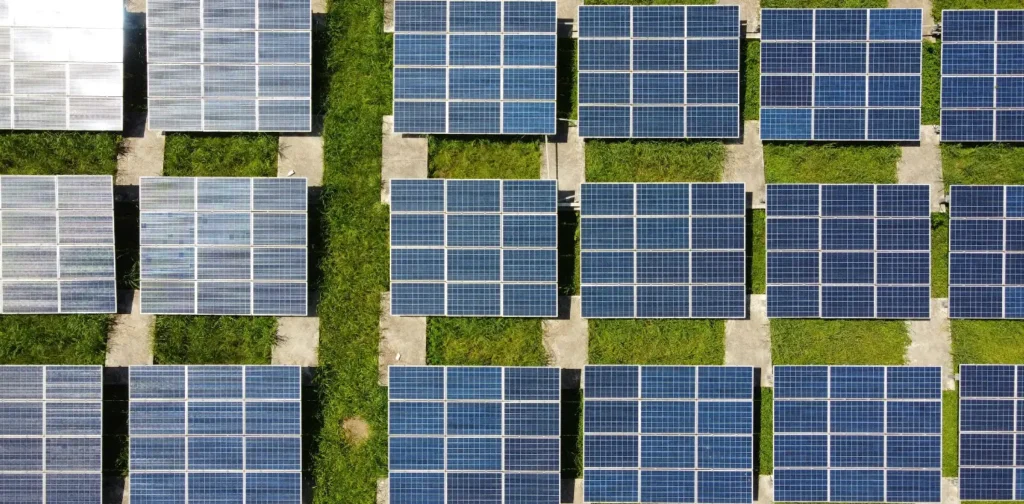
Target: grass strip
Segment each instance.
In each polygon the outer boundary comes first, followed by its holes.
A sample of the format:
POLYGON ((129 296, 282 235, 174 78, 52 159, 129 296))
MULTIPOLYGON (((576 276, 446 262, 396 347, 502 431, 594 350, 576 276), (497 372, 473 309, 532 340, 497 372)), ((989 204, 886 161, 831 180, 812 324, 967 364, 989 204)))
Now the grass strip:
POLYGON ((589 364, 634 364, 653 365, 664 364, 687 365, 721 365, 724 361, 724 321, 720 320, 642 319, 631 320, 621 319, 591 319, 589 323, 589 364))
POLYGON ((155 323, 154 350, 154 360, 156 364, 270 364, 272 348, 276 340, 276 319, 271 317, 200 316, 158 316, 155 323))
POLYGON ((427 364, 432 365, 509 366, 545 366, 549 361, 543 345, 541 319, 497 318, 461 318, 429 317, 427 327, 427 364))
POLYGON ((764 147, 765 175, 767 183, 897 183, 896 166, 902 155, 900 147, 892 145, 852 145, 846 144, 766 143, 764 147))
POLYGON ((875 320, 771 319, 770 324, 773 365, 904 365, 906 349, 910 341, 905 321, 875 320))

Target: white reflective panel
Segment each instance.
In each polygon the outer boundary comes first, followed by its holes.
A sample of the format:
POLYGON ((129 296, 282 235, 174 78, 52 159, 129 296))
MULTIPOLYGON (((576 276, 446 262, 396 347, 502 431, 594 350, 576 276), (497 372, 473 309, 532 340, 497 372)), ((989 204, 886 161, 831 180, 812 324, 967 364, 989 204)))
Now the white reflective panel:
POLYGON ((50 63, 36 63, 18 62, 13 65, 13 89, 16 94, 29 94, 33 95, 44 94, 65 94, 67 87, 67 68, 66 64, 50 63))
POLYGON ((104 176, 62 176, 57 178, 57 189, 59 197, 59 203, 58 208, 62 210, 69 209, 111 209, 113 205, 112 178, 104 176))
POLYGON ((2 297, 3 301, 2 308, 3 313, 56 313, 58 309, 58 283, 54 281, 4 281, 2 297))
POLYGON ((7 279, 54 279, 58 277, 57 246, 5 246, 0 252, 0 261, 2 261, 2 278, 7 279))
POLYGON ((56 182, 55 177, 45 176, 0 176, 0 209, 51 209, 56 208, 56 182))
POLYGON ((84 214, 78 211, 71 213, 61 213, 58 217, 58 228, 59 244, 63 245, 86 244, 108 244, 113 245, 114 228, 113 217, 109 214, 84 214))
POLYGON ((204 122, 206 131, 256 131, 256 102, 252 100, 206 100, 204 104, 204 122))
POLYGON ((69 79, 70 85, 69 90, 71 95, 84 96, 94 96, 121 97, 123 82, 121 64, 69 64, 69 79))
POLYGON ((13 123, 15 129, 40 130, 53 130, 66 129, 67 117, 66 98, 62 97, 46 98, 36 98, 15 95, 13 106, 13 123))
POLYGON ((201 35, 200 31, 150 30, 148 34, 148 44, 147 48, 150 60, 154 61, 182 63, 201 62, 201 35))
POLYGON ((201 131, 202 126, 202 104, 201 99, 149 99, 148 118, 151 129, 161 131, 201 131))
MULTIPOLYGON (((149 65, 149 88, 151 97, 199 96, 201 90, 201 83, 202 65, 149 65)), ((196 104, 200 103, 196 100, 196 104)))
POLYGON ((18 211, 12 210, 4 212, 0 221, 0 239, 4 245, 23 245, 56 243, 57 239, 56 226, 56 213, 52 211, 18 211))
POLYGON ((141 312, 152 314, 195 314, 195 283, 189 283, 149 281, 151 282, 142 281, 140 286, 141 292, 141 312))
POLYGON ((66 30, 42 28, 12 28, 10 34, 11 45, 13 49, 13 60, 23 62, 61 62, 69 60, 70 50, 66 30))
POLYGON ((69 101, 69 128, 73 130, 115 130, 123 127, 121 97, 92 97, 70 96, 69 101))
POLYGON ((103 247, 86 247, 62 247, 60 257, 60 275, 61 279, 90 278, 114 278, 115 264, 114 248, 109 246, 103 247))

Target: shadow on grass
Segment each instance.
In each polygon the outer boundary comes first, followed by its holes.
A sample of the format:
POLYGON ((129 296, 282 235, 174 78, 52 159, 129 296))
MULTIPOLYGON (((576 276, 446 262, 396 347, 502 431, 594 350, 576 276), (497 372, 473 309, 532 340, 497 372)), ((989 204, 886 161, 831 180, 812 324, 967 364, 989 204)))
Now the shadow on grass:
POLYGON ((565 210, 558 213, 558 279, 559 294, 563 296, 572 296, 579 294, 578 270, 578 259, 579 219, 575 211, 571 210, 565 210))
POLYGON ((128 367, 106 367, 104 371, 102 411, 102 458, 103 504, 121 504, 125 487, 125 480, 128 474, 129 446, 128 432, 129 402, 128 367))
POLYGON ((317 368, 302 368, 302 440, 303 450, 302 457, 303 503, 312 502, 314 466, 319 454, 319 445, 317 441, 320 437, 323 426, 321 382, 317 368))

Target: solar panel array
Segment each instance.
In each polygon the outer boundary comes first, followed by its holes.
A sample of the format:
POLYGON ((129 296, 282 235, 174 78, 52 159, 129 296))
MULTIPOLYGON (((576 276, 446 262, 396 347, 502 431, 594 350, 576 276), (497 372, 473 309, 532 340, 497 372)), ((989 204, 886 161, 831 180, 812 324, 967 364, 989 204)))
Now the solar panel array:
POLYGON ((943 10, 942 22, 941 140, 946 141, 975 142, 1009 142, 1024 141, 1024 43, 1024 10, 943 10))
POLYGON ((1019 406, 1024 398, 1024 372, 1020 366, 1006 365, 961 365, 959 370, 960 398, 959 429, 960 433, 959 462, 960 499, 996 501, 1013 500, 1024 500, 1024 460, 1017 454, 1024 445, 1024 421, 1018 420, 1024 412, 1019 406))
POLYGON ((753 368, 716 366, 586 366, 584 373, 584 502, 619 503, 657 503, 680 502, 739 504, 753 502, 753 471, 753 368))
POLYGON ((114 313, 116 309, 116 290, 112 176, 0 176, 0 302, 0 313, 114 313))
POLYGON ((299 368, 294 366, 134 366, 129 369, 129 479, 131 504, 216 502, 298 504, 302 502, 301 378, 299 368))
POLYGON ((102 474, 102 366, 0 366, 0 451, 0 501, 10 503, 80 504, 85 503, 101 504, 103 495, 102 474))
POLYGON ((557 190, 555 180, 481 180, 393 179, 391 185, 391 315, 439 316, 557 317, 557 190))
POLYGON ((774 398, 774 500, 781 502, 939 502, 941 489, 942 429, 942 394, 941 371, 938 367, 824 366, 775 366, 774 398))
POLYGON ((761 25, 761 138, 767 140, 916 141, 920 135, 922 24, 922 11, 918 9, 763 9, 761 25))
POLYGON ((791 318, 864 318, 903 319, 930 318, 930 246, 931 234, 929 189, 928 185, 869 185, 768 184, 767 189, 767 295, 768 317, 791 318))
POLYGON ((49 3, 31 0, 6 0, 0 14, 0 129, 39 130, 122 130, 123 60, 123 2, 119 0, 55 0, 49 3))
POLYGON ((160 314, 246 315, 306 316, 307 312, 307 189, 306 178, 238 178, 142 177, 140 181, 141 309, 143 313, 160 314))
POLYGON ((394 7, 395 32, 394 45, 394 131, 400 133, 495 134, 554 134, 556 107, 556 2, 537 0, 468 1, 464 0, 397 0, 394 7))
POLYGON ((581 276, 582 314, 583 318, 742 318, 746 316, 745 188, 743 184, 725 183, 584 183, 581 188, 581 276))
POLYGON ((950 186, 949 280, 950 318, 997 319, 1003 318, 1014 319, 1024 318, 1024 186, 950 186))
POLYGON ((580 137, 739 138, 739 35, 740 23, 738 6, 580 6, 579 11, 579 51, 578 124, 580 137))
POLYGON ((149 127, 155 130, 178 131, 292 131, 306 132, 311 130, 311 0, 149 0, 147 12, 148 96, 149 127))
POLYGON ((537 368, 392 366, 389 371, 389 479, 391 504, 437 504, 454 503, 507 504, 556 504, 560 502, 560 370, 556 368, 537 368))

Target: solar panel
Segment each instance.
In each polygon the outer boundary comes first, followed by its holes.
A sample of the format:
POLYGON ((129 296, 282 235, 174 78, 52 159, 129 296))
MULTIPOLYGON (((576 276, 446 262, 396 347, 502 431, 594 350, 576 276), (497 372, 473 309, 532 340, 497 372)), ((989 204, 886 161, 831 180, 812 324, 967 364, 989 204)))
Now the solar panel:
POLYGON ((959 457, 960 499, 965 500, 988 500, 993 501, 1024 500, 1024 461, 1015 456, 1024 442, 1021 436, 1024 428, 1018 421, 1017 405, 1024 396, 1024 373, 1019 366, 1007 365, 961 365, 959 371, 960 410, 959 423, 960 436, 959 457))
POLYGON ((0 501, 15 503, 101 503, 102 496, 102 366, 0 366, 0 383, 5 384, 0 393, 0 452, 4 454, 0 464, 0 501))
POLYGON ((399 0, 395 2, 394 73, 394 128, 396 133, 487 134, 555 134, 556 64, 556 2, 537 0, 468 1, 464 0, 399 0))
POLYGON ((580 137, 739 138, 739 25, 739 6, 586 6, 579 7, 578 90, 578 124, 580 137))
POLYGON ((584 318, 742 318, 746 316, 745 189, 743 183, 584 183, 581 188, 581 278, 582 314, 584 318))
POLYGON ((391 179, 391 315, 426 316, 557 317, 557 190, 555 180, 481 180, 391 179))
POLYGON ((1011 142, 1024 141, 1024 46, 1024 10, 944 10, 942 21, 941 141, 974 142, 1011 142))
POLYGON ((389 480, 391 504, 448 503, 471 502, 507 504, 557 504, 560 500, 560 370, 556 368, 508 367, 452 367, 392 366, 389 371, 389 480))
POLYGON ((995 319, 1024 319, 1024 186, 950 186, 949 291, 951 318, 995 319))
POLYGON ((763 140, 891 141, 917 141, 920 135, 922 10, 918 9, 762 9, 761 78, 761 136, 763 140))
POLYGON ((307 310, 307 187, 305 178, 140 177, 140 253, 141 307, 142 313, 165 314, 306 316, 307 310))
POLYGON ((150 129, 169 131, 236 131, 307 132, 311 130, 311 0, 149 0, 147 14, 148 108, 150 129))
POLYGON ((113 182, 110 176, 6 176, 0 176, 0 313, 114 313, 116 309, 115 255, 113 213, 113 182))
POLYGON ((302 502, 301 374, 296 366, 134 366, 129 369, 129 469, 131 504, 217 502, 298 504, 302 502))
POLYGON ((753 390, 755 386, 752 367, 701 366, 586 366, 584 370, 584 502, 619 503, 651 503, 684 502, 739 504, 753 502, 753 473, 753 390))
POLYGON ((834 318, 925 319, 930 317, 930 214, 929 189, 927 185, 869 185, 769 184, 767 190, 767 290, 768 316, 780 318, 834 318))
POLYGON ((828 366, 776 366, 774 396, 774 498, 781 502, 939 502, 941 482, 942 383, 940 367, 828 366))

